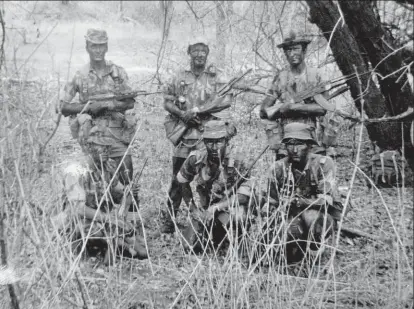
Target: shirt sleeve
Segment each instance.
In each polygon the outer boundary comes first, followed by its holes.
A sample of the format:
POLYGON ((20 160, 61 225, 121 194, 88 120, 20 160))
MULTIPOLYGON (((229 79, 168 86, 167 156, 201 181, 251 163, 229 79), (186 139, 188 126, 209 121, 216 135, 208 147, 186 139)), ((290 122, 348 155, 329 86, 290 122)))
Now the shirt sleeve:
POLYGON ((76 95, 80 90, 79 80, 80 80, 79 76, 79 72, 76 72, 76 73, 72 80, 67 83, 64 87, 62 91, 60 96, 62 101, 66 103, 71 103, 71 102, 76 95))
POLYGON ((182 166, 178 174, 177 173, 177 178, 178 182, 183 183, 189 183, 193 180, 197 173, 196 166, 196 160, 197 160, 196 156, 192 155, 190 155, 185 161, 182 166))
POLYGON ((124 68, 118 66, 118 71, 120 83, 121 86, 123 91, 129 91, 132 89, 129 82, 129 78, 124 68))
POLYGON ((177 75, 172 75, 174 76, 170 76, 164 84, 163 83, 162 89, 164 97, 164 99, 171 100, 175 97, 177 92, 176 88, 177 75))

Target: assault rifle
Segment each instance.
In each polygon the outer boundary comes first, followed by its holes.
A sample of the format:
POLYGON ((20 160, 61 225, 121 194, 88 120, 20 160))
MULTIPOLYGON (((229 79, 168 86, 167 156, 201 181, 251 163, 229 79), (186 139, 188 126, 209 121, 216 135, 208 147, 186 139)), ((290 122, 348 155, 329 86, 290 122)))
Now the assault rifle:
MULTIPOLYGON (((336 107, 328 102, 331 99, 347 91, 349 88, 346 84, 347 80, 357 77, 355 73, 350 75, 337 78, 331 81, 324 82, 320 83, 314 87, 295 94, 291 91, 290 93, 293 103, 308 102, 315 102, 325 110, 330 112, 334 112, 346 119, 355 120, 355 117, 343 112, 336 109, 336 107), (329 91, 334 90, 333 93, 329 91)), ((276 114, 284 104, 275 104, 265 110, 268 116, 268 119, 274 119, 276 114)), ((269 96, 273 96, 275 98, 273 95, 268 94, 269 96)))
POLYGON ((132 91, 122 92, 116 93, 98 94, 87 97, 89 101, 105 101, 116 100, 121 101, 127 99, 134 98, 138 96, 144 96, 154 94, 162 93, 162 91, 150 92, 148 92, 144 90, 136 90, 132 91))
MULTIPOLYGON (((204 106, 199 108, 200 109, 196 112, 200 115, 204 115, 214 113, 230 107, 230 105, 225 100, 225 96, 234 86, 238 82, 242 79, 253 70, 251 68, 244 73, 231 79, 231 80, 220 88, 217 93, 217 97, 215 99, 204 106)), ((181 119, 171 114, 166 117, 164 124, 167 138, 176 146, 178 145, 182 137, 190 126, 193 125, 197 126, 201 123, 197 118, 189 124, 184 123, 181 119)))

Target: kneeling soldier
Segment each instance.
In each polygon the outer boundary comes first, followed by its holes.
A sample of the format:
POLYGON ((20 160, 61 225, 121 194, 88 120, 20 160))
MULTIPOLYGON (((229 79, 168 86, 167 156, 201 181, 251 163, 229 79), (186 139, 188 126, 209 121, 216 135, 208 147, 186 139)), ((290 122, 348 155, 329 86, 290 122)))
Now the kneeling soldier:
MULTIPOLYGON (((195 180, 196 184, 196 189, 199 195, 201 208, 196 207, 191 195, 187 197, 192 200, 191 214, 193 218, 191 223, 183 232, 185 240, 185 247, 189 247, 197 251, 201 249, 210 228, 211 234, 212 244, 216 247, 226 239, 226 230, 230 225, 237 226, 241 224, 248 210, 235 205, 235 192, 241 184, 243 180, 238 178, 247 176, 247 169, 241 160, 228 155, 227 149, 229 134, 228 126, 223 121, 217 120, 211 120, 205 124, 203 136, 203 141, 205 145, 205 149, 195 151, 191 152, 178 173, 176 179, 181 184, 188 184, 195 180)), ((191 190, 185 192, 191 194, 191 190)), ((248 199, 244 194, 243 198, 248 199)), ((241 186, 238 190, 243 190, 241 186)))
POLYGON ((268 193, 261 196, 267 196, 267 211, 268 219, 263 231, 263 242, 267 244, 286 244, 284 253, 288 263, 295 262, 302 260, 306 252, 315 253, 332 233, 335 222, 340 219, 343 207, 335 184, 335 166, 333 161, 330 157, 312 153, 310 148, 317 143, 313 137, 309 125, 302 123, 290 123, 285 126, 285 133, 282 142, 286 147, 287 156, 275 162, 271 169, 268 181, 268 193), (286 228, 279 228, 284 221, 286 228))
MULTIPOLYGON (((132 224, 126 221, 127 210, 131 203, 132 195, 124 191, 128 187, 123 187, 119 180, 118 174, 114 177, 116 169, 116 163, 108 156, 113 139, 100 136, 90 136, 85 144, 88 149, 88 154, 76 162, 68 165, 63 171, 64 207, 63 212, 56 216, 61 219, 53 222, 60 222, 60 227, 64 226, 65 233, 77 248, 87 241, 87 249, 97 246, 104 249, 105 255, 104 264, 113 264, 113 253, 118 249, 127 250, 131 256, 143 259, 147 258, 147 251, 143 241, 132 224), (118 217, 114 209, 114 204, 120 204, 126 195, 124 214, 123 218, 118 217)), ((131 188, 132 192, 138 188, 131 188)))

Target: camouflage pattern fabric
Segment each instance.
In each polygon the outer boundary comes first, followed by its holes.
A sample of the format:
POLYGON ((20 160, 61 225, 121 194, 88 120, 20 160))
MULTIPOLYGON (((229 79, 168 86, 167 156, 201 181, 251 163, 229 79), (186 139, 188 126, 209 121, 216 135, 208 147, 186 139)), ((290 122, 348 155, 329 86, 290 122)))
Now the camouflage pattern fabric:
POLYGON ((87 30, 87 35, 86 33, 85 39, 90 42, 96 44, 104 44, 108 42, 108 37, 106 31, 101 29, 95 29, 91 28, 87 30))
POLYGON ((226 196, 226 190, 230 189, 236 182, 238 178, 246 172, 246 167, 240 156, 230 156, 225 158, 222 163, 222 169, 218 166, 212 166, 207 159, 207 150, 193 151, 186 160, 178 173, 177 178, 180 183, 189 183, 194 180, 196 183, 196 187, 200 197, 200 204, 204 209, 208 208, 211 204, 216 203, 226 196))
POLYGON ((269 177, 270 186, 269 187, 269 202, 271 207, 278 207, 281 199, 296 196, 307 198, 322 198, 328 207, 328 213, 335 219, 340 219, 342 208, 341 200, 336 185, 336 174, 334 161, 329 157, 311 153, 308 156, 308 160, 304 172, 291 168, 287 157, 277 161, 275 163, 271 170, 271 174, 269 177))
MULTIPOLYGON (((212 66, 210 66, 197 77, 190 69, 178 71, 164 87, 165 98, 169 99, 173 97, 177 99, 182 98, 186 102, 178 102, 176 103, 181 110, 189 110, 195 107, 201 107, 212 101, 215 97, 217 92, 225 82, 212 66)), ((199 150, 205 147, 200 142, 202 135, 202 130, 204 123, 213 118, 211 117, 230 120, 231 116, 228 110, 224 110, 201 119, 201 126, 197 127, 189 128, 183 136, 183 141, 174 149, 174 156, 184 158, 188 156, 191 151, 195 150, 199 150)))
POLYGON ((113 172, 105 173, 105 179, 102 179, 102 175, 99 171, 93 170, 88 166, 87 158, 81 158, 77 161, 66 165, 63 169, 61 174, 64 202, 64 210, 56 216, 61 220, 60 225, 56 227, 65 231, 72 241, 74 241, 85 238, 89 234, 88 240, 95 239, 107 240, 111 238, 121 237, 125 236, 124 231, 118 230, 114 230, 116 222, 104 222, 93 221, 89 219, 81 219, 77 213, 77 208, 85 205, 93 209, 98 209, 99 203, 103 197, 103 202, 99 209, 103 212, 107 213, 113 210, 113 205, 121 202, 123 195, 123 191, 122 187, 117 179, 113 181, 104 198, 104 194, 108 184, 113 175, 113 172))
MULTIPOLYGON (((299 75, 295 75, 289 70, 282 71, 274 80, 269 90, 269 93, 275 95, 282 103, 289 102, 294 94, 301 92, 307 89, 312 88, 323 81, 323 78, 320 70, 316 68, 310 68, 306 67, 303 73, 299 75)), ((285 125, 292 122, 302 122, 311 126, 314 130, 313 137, 317 140, 318 144, 322 145, 324 140, 324 131, 332 121, 338 122, 337 117, 329 114, 321 117, 311 117, 289 118, 278 119, 275 121, 266 120, 265 124, 265 128, 269 144, 272 149, 284 148, 280 141, 283 139, 284 129, 285 125)), ((324 144, 330 146, 335 144, 338 131, 336 126, 334 132, 329 131, 330 140, 325 139, 328 144, 324 144)))
MULTIPOLYGON (((104 94, 127 91, 131 91, 131 87, 129 86, 127 74, 123 68, 114 64, 110 61, 106 61, 106 66, 103 75, 99 76, 89 63, 76 72, 72 80, 66 84, 61 95, 62 101, 70 104, 76 94, 79 94, 79 102, 86 105, 90 96, 104 94)), ((119 112, 106 112, 104 115, 92 116, 92 121, 90 125, 95 131, 99 131, 104 136, 113 138, 113 143, 110 150, 110 157, 117 157, 121 156, 126 152, 128 143, 122 138, 125 124, 125 113, 119 112)), ((72 116, 70 120, 70 125, 77 121, 76 117, 72 116)))

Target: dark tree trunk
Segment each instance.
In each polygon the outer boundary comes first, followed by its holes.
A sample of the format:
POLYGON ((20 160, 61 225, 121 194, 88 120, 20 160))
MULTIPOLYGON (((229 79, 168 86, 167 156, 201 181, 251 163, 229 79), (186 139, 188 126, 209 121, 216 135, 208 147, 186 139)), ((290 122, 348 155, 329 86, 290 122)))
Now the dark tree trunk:
MULTIPOLYGON (((330 46, 338 66, 344 75, 354 73, 356 68, 359 73, 367 72, 369 68, 369 61, 373 68, 391 52, 382 39, 392 46, 392 39, 385 34, 373 9, 368 1, 340 1, 340 5, 343 12, 346 24, 342 27, 340 23, 332 36, 330 46)), ((402 84, 394 84, 399 75, 393 76, 391 80, 380 81, 380 90, 371 79, 370 74, 360 75, 364 95, 364 112, 371 118, 381 117, 385 114, 396 115, 406 110, 408 106, 413 106, 413 96, 407 86, 401 90, 402 84)), ((409 128, 411 122, 406 122, 402 131, 400 123, 383 123, 366 125, 371 140, 376 141, 379 147, 386 149, 397 149, 402 147, 402 136, 404 132, 405 148, 405 155, 412 170, 414 170, 414 147, 409 140, 409 128)), ((316 24, 320 28, 327 40, 331 37, 332 31, 340 17, 337 7, 332 1, 317 1, 307 0, 310 10, 310 16, 311 22, 316 24)), ((397 53, 381 63, 376 69, 383 76, 390 74, 403 66, 401 55, 397 53)), ((351 94, 355 101, 356 107, 361 111, 360 88, 356 78, 348 81, 351 94)))

